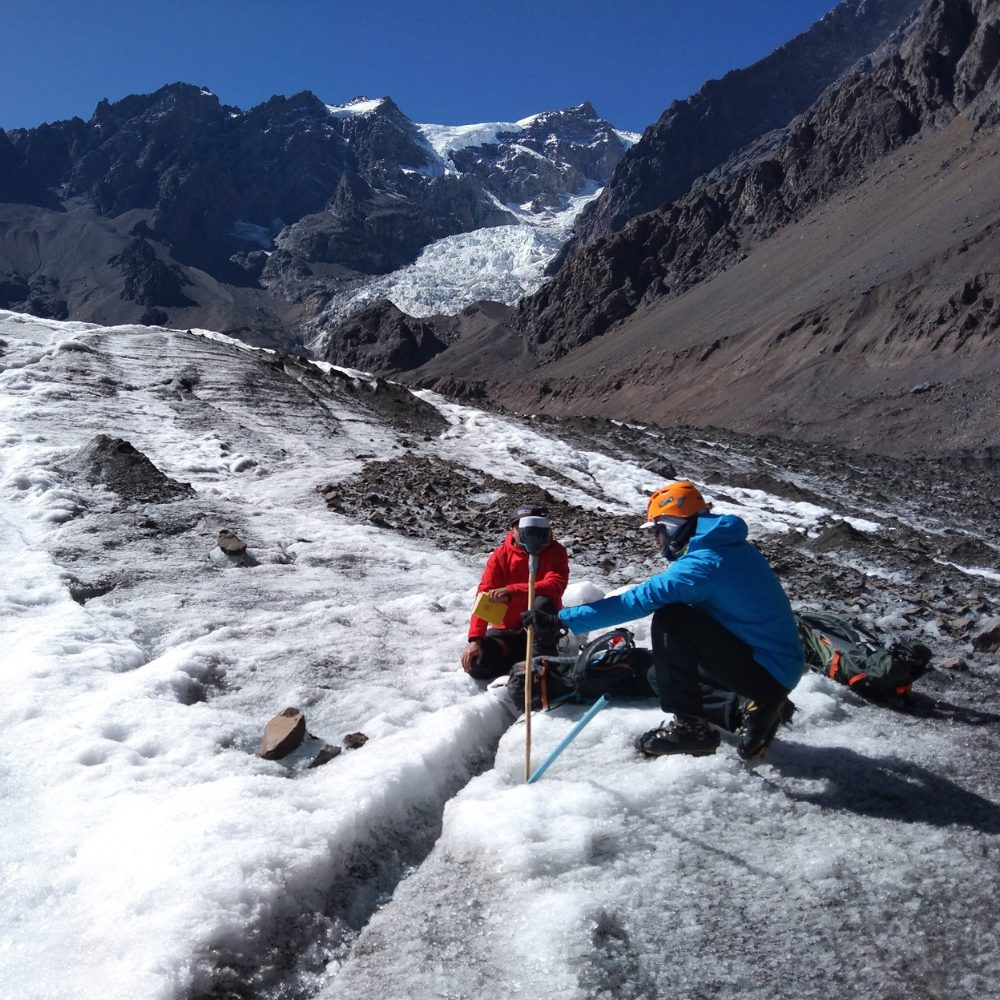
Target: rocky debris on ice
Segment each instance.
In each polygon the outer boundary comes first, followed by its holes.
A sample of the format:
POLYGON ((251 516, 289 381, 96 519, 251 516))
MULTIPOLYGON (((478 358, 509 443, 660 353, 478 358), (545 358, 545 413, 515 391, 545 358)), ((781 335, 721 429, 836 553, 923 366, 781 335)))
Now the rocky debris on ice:
POLYGON ((116 493, 129 503, 164 503, 193 496, 195 492, 189 484, 172 479, 155 466, 149 458, 126 440, 99 434, 66 463, 66 470, 80 475, 90 483, 103 486, 116 493))
POLYGON ((976 650, 995 653, 1000 652, 1000 617, 992 617, 986 621, 977 629, 972 638, 972 645, 976 650))
MULTIPOLYGON (((858 621, 886 639, 907 637, 926 642, 940 658, 959 657, 975 673, 985 652, 1000 644, 1000 637, 980 623, 1000 613, 1000 602, 986 576, 976 568, 996 559, 995 550, 972 537, 966 525, 992 526, 997 514, 975 497, 992 495, 992 472, 929 462, 923 464, 719 432, 638 428, 601 421, 560 421, 558 433, 575 445, 630 459, 668 480, 682 474, 703 484, 716 503, 751 511, 758 491, 816 511, 813 528, 751 532, 753 540, 769 558, 796 606, 832 611, 858 621), (937 489, 968 498, 946 534, 921 531, 918 520, 899 516, 909 497, 932 495, 937 489), (881 492, 868 511, 852 509, 847 499, 871 494, 871 483, 878 481, 881 492), (958 478, 967 482, 964 490, 948 483, 958 478)), ((389 460, 369 459, 355 477, 316 487, 330 511, 469 554, 486 553, 501 541, 509 527, 510 512, 523 502, 548 506, 556 535, 566 546, 577 571, 596 570, 617 586, 635 584, 663 566, 636 517, 576 506, 535 483, 512 483, 486 472, 411 453, 389 460)), ((521 457, 538 476, 571 486, 536 456, 521 457)), ((935 684, 930 674, 920 687, 935 684)), ((950 665, 943 677, 959 672, 950 665)))

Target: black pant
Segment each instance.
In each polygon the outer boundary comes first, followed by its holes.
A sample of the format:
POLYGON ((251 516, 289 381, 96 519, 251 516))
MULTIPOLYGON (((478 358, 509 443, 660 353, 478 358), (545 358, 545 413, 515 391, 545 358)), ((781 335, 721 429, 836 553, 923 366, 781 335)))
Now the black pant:
POLYGON ((651 635, 656 683, 662 709, 681 718, 703 719, 732 732, 736 723, 735 713, 740 698, 768 701, 787 695, 788 691, 763 667, 754 660, 751 648, 713 618, 685 604, 669 604, 653 615, 651 635))
MULTIPOLYGON (((527 638, 527 630, 488 629, 482 643, 482 660, 468 672, 475 679, 488 680, 508 674, 515 664, 525 659, 527 638)), ((552 631, 536 628, 532 655, 556 655, 559 638, 558 630, 552 631)), ((537 597, 534 603, 535 610, 556 614, 554 601, 546 597, 537 597)))

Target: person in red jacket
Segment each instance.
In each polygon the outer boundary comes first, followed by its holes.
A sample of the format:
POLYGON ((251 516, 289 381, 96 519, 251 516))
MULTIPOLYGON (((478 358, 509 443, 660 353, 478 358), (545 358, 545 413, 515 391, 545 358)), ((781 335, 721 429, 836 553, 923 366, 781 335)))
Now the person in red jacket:
MULTIPOLYGON (((521 621, 522 612, 527 611, 529 556, 520 543, 518 523, 522 517, 548 518, 548 511, 542 507, 523 506, 516 511, 509 534, 490 556, 478 587, 478 593, 486 592, 492 600, 509 605, 501 628, 489 628, 486 621, 474 615, 470 621, 468 644, 460 659, 463 669, 476 679, 491 679, 509 673, 514 664, 524 659, 526 650, 526 632, 521 621)), ((554 615, 562 608, 562 596, 569 580, 568 555, 565 547, 552 537, 550 527, 549 540, 540 551, 535 584, 535 609, 554 615)), ((553 655, 557 652, 559 632, 536 628, 533 653, 553 655)))

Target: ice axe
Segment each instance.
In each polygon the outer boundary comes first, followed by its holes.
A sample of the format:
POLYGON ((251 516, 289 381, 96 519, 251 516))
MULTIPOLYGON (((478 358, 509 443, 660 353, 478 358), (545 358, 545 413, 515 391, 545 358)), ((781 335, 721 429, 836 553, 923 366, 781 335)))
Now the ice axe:
MULTIPOLYGON (((527 606, 529 610, 534 609, 535 593, 535 582, 538 568, 539 554, 550 538, 550 524, 547 518, 536 516, 527 516, 519 519, 518 524, 520 544, 529 556, 529 566, 527 606)), ((525 658, 525 699, 524 710, 526 730, 525 765, 525 782, 531 777, 531 719, 534 625, 527 627, 525 658)))

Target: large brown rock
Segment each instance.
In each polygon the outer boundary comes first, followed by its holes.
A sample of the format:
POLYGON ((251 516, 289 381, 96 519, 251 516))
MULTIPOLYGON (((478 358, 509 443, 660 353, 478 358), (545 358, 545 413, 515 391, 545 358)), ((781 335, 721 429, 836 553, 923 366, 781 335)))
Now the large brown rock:
POLYGON ((218 546, 224 552, 230 555, 237 555, 246 552, 247 544, 242 538, 228 529, 220 529, 218 537, 218 546))
POLYGON ((302 742, 306 734, 305 717, 301 711, 293 707, 288 707, 272 718, 266 725, 259 754, 262 758, 270 760, 279 760, 295 750, 302 742))

